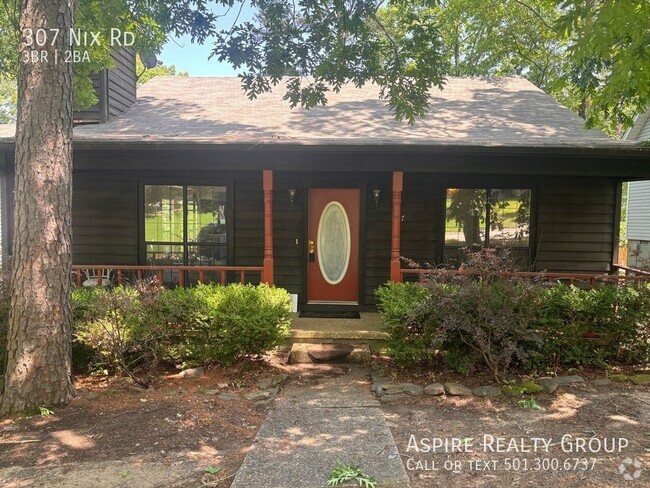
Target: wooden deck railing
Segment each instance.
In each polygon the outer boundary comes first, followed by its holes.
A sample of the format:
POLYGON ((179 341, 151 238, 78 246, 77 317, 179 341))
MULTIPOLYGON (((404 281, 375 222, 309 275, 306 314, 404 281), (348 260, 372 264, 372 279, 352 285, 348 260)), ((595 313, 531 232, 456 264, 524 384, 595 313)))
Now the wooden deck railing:
MULTIPOLYGON (((568 283, 573 285, 578 282, 587 283, 593 289, 599 282, 614 283, 618 284, 629 283, 637 284, 643 282, 650 282, 650 273, 630 269, 640 274, 604 274, 575 273, 567 272, 506 272, 497 274, 506 277, 511 277, 515 276, 549 282, 559 281, 568 283)), ((429 275, 437 274, 443 276, 479 276, 480 272, 473 270, 420 269, 409 268, 400 270, 402 282, 406 276, 417 276, 421 279, 429 275)), ((617 265, 616 268, 622 268, 617 265)))
POLYGON ((650 278, 650 271, 641 270, 624 265, 620 264, 616 264, 612 266, 616 272, 617 271, 625 276, 637 276, 650 278))
POLYGON ((82 286, 83 282, 88 278, 87 271, 94 272, 92 278, 97 280, 96 286, 101 286, 106 272, 110 270, 111 274, 111 281, 119 285, 134 279, 140 281, 146 277, 155 277, 163 284, 165 272, 176 273, 175 283, 179 286, 184 286, 188 280, 186 274, 190 272, 197 274, 197 283, 204 283, 207 274, 212 273, 219 275, 218 283, 225 285, 228 281, 228 274, 238 276, 238 281, 244 285, 249 274, 259 274, 261 283, 265 281, 263 266, 158 266, 114 265, 73 265, 73 275, 75 286, 82 286))

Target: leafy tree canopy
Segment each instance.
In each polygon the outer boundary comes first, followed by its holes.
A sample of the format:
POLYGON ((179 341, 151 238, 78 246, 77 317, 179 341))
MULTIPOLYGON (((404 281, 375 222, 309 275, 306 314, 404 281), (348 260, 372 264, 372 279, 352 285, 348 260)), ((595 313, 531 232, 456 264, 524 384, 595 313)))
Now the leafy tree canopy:
POLYGON ((186 77, 190 75, 186 72, 179 72, 174 65, 165 65, 161 63, 152 68, 146 68, 143 63, 140 56, 136 56, 136 73, 138 77, 138 85, 142 85, 149 81, 153 78, 159 76, 181 76, 186 77))
MULTIPOLYGON (((587 119, 587 125, 598 127, 615 136, 632 123, 632 117, 650 104, 650 3, 646 0, 221 0, 188 0, 181 2, 122 0, 77 0, 75 16, 77 29, 107 32, 111 26, 136 33, 136 49, 143 53, 157 53, 169 35, 189 34, 195 42, 213 42, 212 56, 241 70, 243 88, 251 100, 267 90, 281 88, 289 105, 309 107, 327 103, 327 95, 349 82, 359 87, 371 81, 379 85, 381 94, 397 117, 411 122, 428 111, 428 89, 445 85, 445 76, 521 75, 587 119), (246 3, 258 13, 254 19, 224 25, 218 21, 228 9, 239 13, 246 3)), ((9 80, 15 73, 18 37, 17 26, 19 0, 0 0, 0 73, 9 80)), ((91 48, 91 62, 75 64, 75 105, 86 106, 95 102, 88 74, 111 64, 107 43, 91 48)))

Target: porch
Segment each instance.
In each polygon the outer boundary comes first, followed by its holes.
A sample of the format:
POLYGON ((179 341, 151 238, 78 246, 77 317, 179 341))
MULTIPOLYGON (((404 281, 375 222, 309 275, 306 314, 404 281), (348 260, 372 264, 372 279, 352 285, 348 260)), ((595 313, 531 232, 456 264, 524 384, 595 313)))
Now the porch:
POLYGON ((267 283, 285 288, 295 297, 300 311, 333 310, 376 311, 375 289, 388 281, 416 280, 428 270, 407 268, 401 256, 436 266, 451 261, 462 246, 507 246, 526 262, 526 276, 591 285, 601 281, 633 281, 639 278, 622 276, 615 264, 618 202, 617 181, 605 178, 535 177, 520 175, 464 175, 405 172, 401 170, 347 173, 344 182, 336 171, 306 172, 267 169, 221 172, 218 178, 207 171, 199 183, 181 179, 177 171, 162 172, 160 180, 121 175, 131 192, 115 198, 113 174, 85 173, 75 181, 74 237, 75 285, 80 286, 90 279, 93 285, 123 284, 154 276, 167 286, 185 286, 200 283, 267 283), (469 198, 482 214, 468 220, 457 212, 469 198), (327 228, 328 218, 336 224, 327 228))

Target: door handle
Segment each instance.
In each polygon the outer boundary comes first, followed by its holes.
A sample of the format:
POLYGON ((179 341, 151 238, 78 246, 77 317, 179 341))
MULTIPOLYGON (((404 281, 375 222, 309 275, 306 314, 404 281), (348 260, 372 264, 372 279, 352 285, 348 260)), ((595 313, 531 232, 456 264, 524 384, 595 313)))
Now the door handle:
POLYGON ((313 240, 309 240, 308 243, 308 249, 309 261, 311 262, 315 261, 315 244, 313 240))

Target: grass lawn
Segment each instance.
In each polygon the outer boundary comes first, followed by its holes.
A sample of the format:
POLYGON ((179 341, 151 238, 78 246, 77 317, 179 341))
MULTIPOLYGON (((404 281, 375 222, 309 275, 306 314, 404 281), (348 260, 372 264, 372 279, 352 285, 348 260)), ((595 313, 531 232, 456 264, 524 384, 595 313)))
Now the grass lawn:
MULTIPOLYGON (((181 209, 173 211, 171 220, 167 213, 161 212, 154 216, 145 216, 145 240, 149 242, 182 242, 183 238, 183 217, 181 209), (170 237, 170 227, 173 231, 170 237)), ((211 224, 215 222, 215 216, 210 212, 206 212, 198 214, 198 221, 193 221, 193 215, 189 214, 190 220, 188 223, 188 239, 191 240, 195 239, 202 227, 211 224)))

